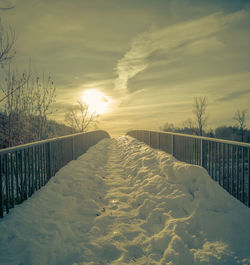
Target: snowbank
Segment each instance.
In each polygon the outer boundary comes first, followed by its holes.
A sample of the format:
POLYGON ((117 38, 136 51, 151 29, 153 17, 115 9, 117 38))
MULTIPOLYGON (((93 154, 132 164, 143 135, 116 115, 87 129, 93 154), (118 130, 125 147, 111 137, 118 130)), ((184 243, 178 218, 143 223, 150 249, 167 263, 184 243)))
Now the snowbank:
POLYGON ((46 265, 55 264, 61 265, 76 264, 167 264, 180 265, 199 264, 250 264, 250 210, 231 196, 209 177, 206 171, 200 167, 179 162, 169 154, 155 150, 132 138, 125 136, 114 140, 107 139, 103 140, 78 159, 69 163, 66 167, 62 168, 50 182, 23 204, 18 206, 8 215, 0 221, 0 264, 46 265))

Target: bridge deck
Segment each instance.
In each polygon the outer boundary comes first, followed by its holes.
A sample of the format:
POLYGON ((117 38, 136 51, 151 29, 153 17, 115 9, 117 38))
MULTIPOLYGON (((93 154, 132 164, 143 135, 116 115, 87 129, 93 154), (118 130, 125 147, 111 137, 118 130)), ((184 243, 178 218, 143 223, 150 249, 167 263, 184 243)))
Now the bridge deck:
POLYGON ((117 139, 105 139, 95 146, 77 160, 71 162, 57 173, 46 186, 36 193, 27 201, 13 209, 10 214, 0 221, 0 264, 23 264, 27 265, 46 264, 130 264, 178 264, 250 264, 250 229, 249 225, 250 215, 250 209, 229 195, 216 183, 208 176, 206 171, 200 167, 179 162, 169 155, 151 148, 129 137, 121 137, 117 139))

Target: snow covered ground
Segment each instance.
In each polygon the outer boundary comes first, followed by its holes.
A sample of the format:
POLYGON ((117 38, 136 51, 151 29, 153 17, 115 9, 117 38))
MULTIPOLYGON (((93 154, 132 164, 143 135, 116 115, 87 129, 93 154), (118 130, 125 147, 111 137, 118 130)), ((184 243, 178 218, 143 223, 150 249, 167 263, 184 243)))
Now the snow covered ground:
POLYGON ((250 264, 250 210, 227 193, 209 177, 206 171, 200 167, 179 162, 169 154, 152 149, 140 142, 127 136, 116 139, 104 139, 77 160, 71 162, 57 173, 47 185, 22 204, 18 206, 0 221, 0 264, 31 265, 50 265, 86 264, 90 265, 107 264, 171 264, 175 265, 212 264, 250 264))

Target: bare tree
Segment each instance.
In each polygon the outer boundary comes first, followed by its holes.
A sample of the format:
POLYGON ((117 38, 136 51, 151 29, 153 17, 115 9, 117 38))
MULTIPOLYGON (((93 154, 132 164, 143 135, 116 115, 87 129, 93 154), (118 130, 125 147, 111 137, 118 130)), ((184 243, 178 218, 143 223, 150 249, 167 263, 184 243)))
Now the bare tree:
MULTIPOLYGON (((1 22, 1 17, 0 20, 0 64, 2 67, 2 69, 4 69, 3 67, 4 63, 9 62, 12 60, 15 55, 16 52, 14 47, 15 41, 15 34, 11 27, 7 30, 4 29, 1 22)), ((1 98, 0 99, 0 103, 8 97, 8 94, 6 94, 1 98)), ((11 90, 11 93, 14 93, 18 88, 18 86, 11 90)), ((0 80, 2 82, 4 78, 2 78, 6 75, 3 75, 0 80)), ((9 72, 7 69, 7 74, 8 76, 9 72)))
POLYGON ((191 118, 187 118, 183 123, 183 127, 186 128, 191 129, 189 130, 194 130, 195 125, 193 120, 191 118))
POLYGON ((33 109, 30 109, 33 115, 31 117, 36 119, 38 123, 36 127, 36 131, 37 137, 40 140, 48 137, 47 127, 48 121, 48 115, 52 114, 53 112, 52 106, 55 101, 56 94, 55 91, 55 86, 51 76, 49 74, 46 78, 44 74, 43 75, 42 79, 38 76, 33 77, 30 86, 33 89, 29 90, 31 95, 33 95, 28 98, 29 100, 29 106, 33 109))
POLYGON ((0 20, 0 66, 2 66, 3 72, 0 81, 0 89, 2 92, 0 103, 4 103, 3 107, 0 113, 0 127, 1 140, 8 146, 24 143, 28 141, 44 139, 48 137, 48 115, 52 113, 52 106, 55 101, 55 87, 52 79, 50 75, 46 76, 43 74, 42 79, 30 69, 28 73, 24 73, 20 75, 10 67, 10 63, 6 68, 5 63, 9 63, 15 54, 14 43, 15 45, 15 33, 11 28, 4 30, 0 20))
POLYGON ((97 122, 97 118, 98 116, 94 113, 90 113, 87 105, 86 105, 81 101, 77 101, 77 104, 69 111, 65 114, 65 121, 67 125, 71 127, 74 131, 81 132, 86 132, 88 129, 90 125, 95 125, 97 122))
POLYGON ((194 100, 194 107, 193 112, 195 116, 195 121, 197 125, 198 133, 201 137, 202 136, 204 128, 206 127, 207 123, 208 116, 206 114, 206 109, 207 105, 206 101, 206 97, 205 96, 203 97, 195 97, 194 100))
POLYGON ((170 132, 174 132, 176 129, 173 123, 170 123, 166 122, 163 127, 162 130, 165 131, 170 132))
POLYGON ((23 123, 23 127, 22 124, 24 119, 25 121, 25 117, 27 106, 23 101, 25 96, 24 91, 24 86, 27 80, 25 73, 20 76, 17 72, 11 71, 10 68, 2 84, 1 89, 6 98, 5 104, 3 109, 3 113, 1 113, 1 121, 0 119, 1 127, 1 137, 2 141, 6 143, 7 146, 11 146, 23 143, 25 135, 26 135, 24 131, 27 127, 23 123))
POLYGON ((11 28, 10 26, 8 30, 5 30, 2 26, 1 21, 1 17, 0 20, 0 64, 1 64, 12 59, 16 53, 14 48, 15 40, 15 33, 11 28))
POLYGON ((238 123, 237 126, 240 131, 241 140, 243 143, 244 139, 244 132, 247 127, 246 124, 246 116, 247 110, 239 110, 239 108, 236 112, 234 117, 232 118, 238 123))
POLYGON ((52 105, 55 101, 55 87, 51 77, 41 79, 35 75, 29 72, 28 74, 24 73, 20 75, 16 72, 10 69, 1 87, 2 91, 6 98, 0 122, 1 124, 1 141, 7 146, 17 145, 36 140, 40 140, 48 137, 48 115, 52 113, 52 105))

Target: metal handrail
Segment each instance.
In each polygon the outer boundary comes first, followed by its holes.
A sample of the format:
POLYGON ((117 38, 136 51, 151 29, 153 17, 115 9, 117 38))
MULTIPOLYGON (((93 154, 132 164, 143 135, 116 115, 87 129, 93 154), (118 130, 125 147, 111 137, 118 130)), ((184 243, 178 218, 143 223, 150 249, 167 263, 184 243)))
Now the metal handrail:
MULTIPOLYGON (((220 143, 231 144, 239 146, 246 147, 250 148, 250 144, 249 143, 233 141, 231 140, 227 140, 215 138, 209 137, 199 136, 187 134, 185 134, 173 132, 158 131, 150 130, 150 132, 155 133, 167 134, 171 135, 184 136, 188 138, 199 139, 204 140, 208 140, 220 143)), ((132 130, 135 131, 149 131, 147 130, 132 130)), ((128 134, 133 131, 130 131, 126 134, 128 134)))
MULTIPOLYGON (((43 140, 32 142, 25 144, 20 145, 12 147, 4 148, 5 149, 0 149, 0 154, 10 153, 8 152, 10 152, 19 150, 31 147, 31 146, 43 144, 54 141, 56 141, 69 138, 74 137, 78 135, 82 135, 83 133, 81 132, 79 133, 77 133, 63 136, 51 138, 43 140)), ((88 134, 93 132, 87 132, 83 134, 88 134)), ((104 132, 106 131, 98 130, 100 132, 104 132)))
POLYGON ((51 177, 55 175, 56 172, 70 161, 85 153, 89 147, 95 144, 100 140, 104 138, 110 138, 109 134, 105 131, 100 130, 84 133, 80 133, 54 138, 17 146, 0 150, 0 218, 4 216, 5 213, 9 213, 9 209, 14 207, 16 204, 20 204, 48 182, 51 177))
POLYGON ((245 204, 250 207, 250 144, 238 142, 198 136, 169 132, 165 132, 142 130, 135 130, 127 132, 127 134, 155 148, 162 150, 171 154, 181 161, 202 166, 207 170, 210 176, 232 195, 245 204))

